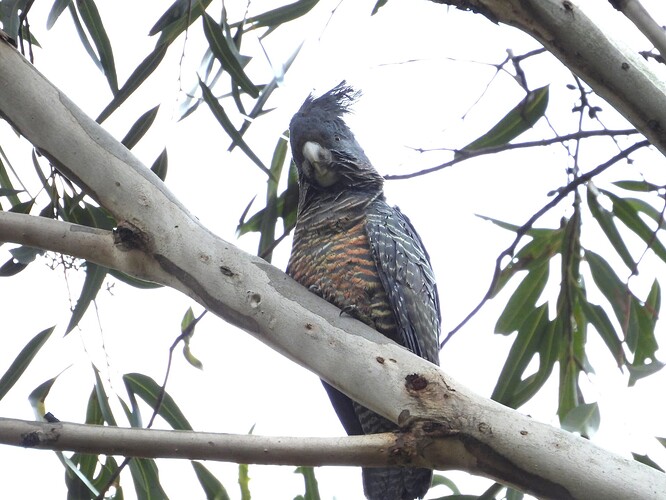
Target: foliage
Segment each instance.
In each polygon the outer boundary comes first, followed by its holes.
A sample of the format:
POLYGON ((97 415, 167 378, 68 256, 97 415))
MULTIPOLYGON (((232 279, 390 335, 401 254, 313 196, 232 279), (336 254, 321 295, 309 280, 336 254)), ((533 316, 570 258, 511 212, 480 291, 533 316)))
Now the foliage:
MULTIPOLYGON (((554 188, 552 201, 521 226, 486 216, 481 217, 512 233, 514 242, 499 258, 484 302, 508 295, 505 289, 514 288, 495 324, 496 334, 513 337, 511 347, 492 394, 493 400, 518 409, 541 391, 558 366, 557 416, 563 428, 590 438, 600 426, 601 416, 597 402, 581 389, 580 379, 594 371, 588 355, 588 335, 599 335, 619 370, 627 370, 629 386, 663 368, 656 356, 658 345, 655 331, 661 303, 661 286, 655 278, 647 294, 636 293, 630 283, 648 252, 666 263, 666 248, 660 238, 664 223, 666 187, 646 180, 615 178, 612 183, 597 181, 598 176, 646 143, 635 142, 592 171, 581 172, 577 155, 567 173, 567 184, 554 188), (536 227, 539 218, 559 206, 561 221, 558 227, 536 227), (596 225, 607 241, 586 243, 582 228, 596 225)), ((208 45, 202 48, 198 86, 189 92, 179 111, 180 119, 186 119, 205 104, 229 139, 228 150, 238 147, 261 172, 267 181, 265 206, 250 215, 254 198, 239 217, 238 236, 257 232, 259 239, 257 253, 269 262, 276 247, 295 226, 298 195, 296 169, 288 160, 287 131, 271 139, 276 145, 268 162, 261 158, 245 132, 271 110, 266 107, 283 74, 259 82, 252 72, 258 58, 241 50, 245 34, 260 29, 262 40, 284 25, 309 13, 319 1, 303 0, 239 19, 229 20, 224 9, 216 19, 209 8, 210 0, 176 0, 152 27, 149 35, 158 37, 154 48, 121 84, 119 80, 112 42, 94 1, 55 0, 48 17, 47 28, 51 28, 67 10, 89 58, 102 71, 113 97, 96 119, 101 123, 121 109, 130 109, 128 99, 150 78, 184 32, 199 30, 208 45)), ((99 207, 73 179, 67 179, 35 152, 31 159, 44 192, 39 196, 28 196, 5 153, 0 148, 0 198, 2 210, 35 214, 111 231, 117 223, 103 207, 99 207)), ((173 429, 193 429, 181 409, 162 385, 141 372, 124 374, 126 397, 116 396, 112 405, 99 371, 93 366, 93 384, 86 409, 85 423, 118 426, 112 407, 122 407, 126 421, 136 427, 144 425, 140 407, 144 402, 158 416, 173 429)), ((485 152, 500 152, 547 115, 551 89, 546 86, 536 89, 525 88, 525 96, 486 133, 455 151, 452 162, 460 162, 485 152)), ((59 453, 69 494, 74 498, 92 498, 108 490, 118 499, 129 486, 117 477, 124 466, 112 458, 75 453, 69 457, 59 453)), ((156 286, 89 262, 71 263, 86 275, 65 332, 74 330, 110 276, 140 289, 156 286)), ((167 496, 160 482, 158 462, 148 459, 127 460, 137 498, 162 498, 167 496)), ((33 337, 0 379, 0 399, 10 390, 53 331, 52 327, 33 337)), ((5 30, 13 38, 36 42, 26 20, 29 2, 2 2, 0 13, 5 30)), ((34 262, 40 250, 26 247, 11 249, 11 256, 0 268, 0 277, 19 274, 34 262)), ((132 150, 151 129, 159 108, 154 106, 141 114, 128 129, 122 143, 132 150)), ((192 461, 192 466, 206 498, 229 499, 223 484, 201 463, 192 461)), ((584 114, 594 121, 600 108, 591 104, 587 89, 582 89, 574 112, 580 116, 579 127, 569 138, 557 137, 560 144, 582 141, 584 114)), ((296 499, 319 499, 314 469, 300 466, 295 472, 303 476, 305 492, 296 499)), ((45 416, 45 399, 58 377, 53 377, 32 392, 31 400, 39 416, 45 416)), ((182 325, 185 357, 195 366, 201 365, 188 347, 195 319, 190 309, 182 325)), ((150 168, 163 181, 167 175, 168 155, 166 146, 150 168)), ((248 465, 240 465, 237 475, 243 499, 250 497, 248 465)), ((449 478, 437 474, 435 485, 450 488, 452 495, 441 498, 466 498, 449 478)), ((285 73, 297 56, 300 46, 283 65, 285 73)), ((635 459, 659 467, 649 457, 635 454, 635 459)), ((371 13, 375 15, 386 2, 379 0, 371 13)), ((487 495, 499 495, 502 488, 491 487, 487 495)), ((521 494, 510 490, 505 496, 517 499, 521 494)))

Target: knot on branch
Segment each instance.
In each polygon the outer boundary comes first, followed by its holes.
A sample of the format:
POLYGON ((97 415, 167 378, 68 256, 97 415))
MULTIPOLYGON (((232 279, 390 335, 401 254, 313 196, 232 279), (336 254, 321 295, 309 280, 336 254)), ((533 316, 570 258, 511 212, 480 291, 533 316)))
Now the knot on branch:
POLYGON ((118 246, 121 250, 126 251, 135 250, 148 251, 150 244, 150 237, 142 230, 133 224, 127 221, 121 221, 113 231, 114 240, 114 244, 118 246))

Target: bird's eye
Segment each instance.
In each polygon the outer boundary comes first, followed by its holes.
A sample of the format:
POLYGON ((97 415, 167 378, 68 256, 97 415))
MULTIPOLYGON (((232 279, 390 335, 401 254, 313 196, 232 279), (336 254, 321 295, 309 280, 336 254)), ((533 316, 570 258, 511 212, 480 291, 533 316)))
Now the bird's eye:
POLYGON ((335 137, 335 141, 338 142, 340 141, 340 137, 336 135, 335 137))

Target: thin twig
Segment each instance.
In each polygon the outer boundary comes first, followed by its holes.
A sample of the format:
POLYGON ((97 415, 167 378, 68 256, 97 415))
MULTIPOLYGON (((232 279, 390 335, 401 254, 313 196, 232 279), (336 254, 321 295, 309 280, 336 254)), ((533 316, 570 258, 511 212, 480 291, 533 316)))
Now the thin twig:
POLYGON ((633 152, 644 147, 649 146, 650 142, 646 140, 634 144, 625 150, 616 155, 606 162, 598 166, 592 170, 576 178, 571 182, 559 190, 557 196, 529 218, 528 221, 516 230, 516 237, 509 247, 506 249, 497 257, 492 279, 489 287, 485 295, 473 310, 454 328, 448 333, 446 337, 440 344, 440 349, 443 348, 447 341, 468 322, 483 306, 491 297, 499 280, 502 269, 501 264, 505 256, 513 256, 518 244, 524 235, 533 227, 534 223, 546 213, 553 208, 579 186, 595 177, 619 161, 627 157, 633 152))

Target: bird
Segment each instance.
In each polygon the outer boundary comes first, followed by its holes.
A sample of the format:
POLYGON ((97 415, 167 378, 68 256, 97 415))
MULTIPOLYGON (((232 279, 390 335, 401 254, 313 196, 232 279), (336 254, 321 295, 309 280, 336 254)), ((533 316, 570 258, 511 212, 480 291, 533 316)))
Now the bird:
MULTIPOLYGON (((344 81, 317 98, 310 94, 290 121, 289 136, 292 155, 298 173, 299 197, 292 249, 286 273, 311 291, 372 328, 426 360, 438 365, 441 317, 437 287, 429 256, 421 239, 408 218, 399 209, 388 204, 383 189, 384 179, 370 161, 343 118, 361 93, 344 81)), ((388 467, 384 468, 364 468, 362 472, 364 493, 369 500, 411 500, 424 497, 432 482, 432 470, 423 468, 388 467)), ((373 434, 400 430, 396 424, 364 407, 328 384, 322 381, 340 421, 349 435, 373 434)))

